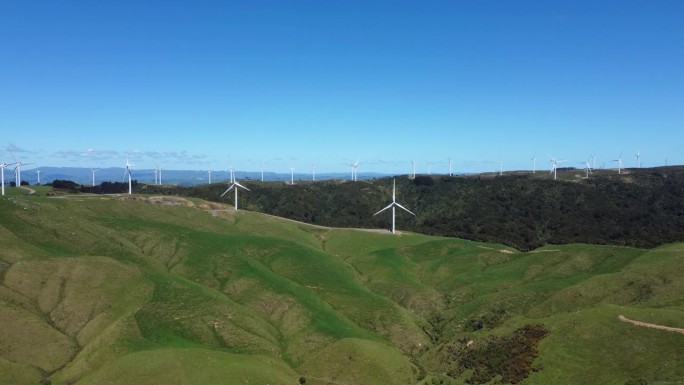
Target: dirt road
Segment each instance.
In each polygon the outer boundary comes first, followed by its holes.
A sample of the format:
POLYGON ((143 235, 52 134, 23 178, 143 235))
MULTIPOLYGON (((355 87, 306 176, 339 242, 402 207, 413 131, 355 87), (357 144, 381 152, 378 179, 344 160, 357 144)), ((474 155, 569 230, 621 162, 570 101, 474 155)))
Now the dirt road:
POLYGON ((684 328, 677 328, 660 325, 638 321, 632 320, 627 318, 620 314, 618 317, 620 321, 630 323, 637 326, 650 328, 668 331, 677 333, 684 334, 684 328))

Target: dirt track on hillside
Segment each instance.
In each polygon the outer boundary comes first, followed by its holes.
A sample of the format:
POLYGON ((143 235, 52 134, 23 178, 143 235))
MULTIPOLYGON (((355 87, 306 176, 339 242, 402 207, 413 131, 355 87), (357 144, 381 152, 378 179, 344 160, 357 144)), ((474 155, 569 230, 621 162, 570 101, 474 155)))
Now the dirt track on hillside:
POLYGON ((684 334, 684 328, 677 328, 660 325, 638 321, 632 320, 627 318, 620 314, 618 317, 620 321, 630 323, 637 326, 656 329, 668 331, 677 333, 684 334))

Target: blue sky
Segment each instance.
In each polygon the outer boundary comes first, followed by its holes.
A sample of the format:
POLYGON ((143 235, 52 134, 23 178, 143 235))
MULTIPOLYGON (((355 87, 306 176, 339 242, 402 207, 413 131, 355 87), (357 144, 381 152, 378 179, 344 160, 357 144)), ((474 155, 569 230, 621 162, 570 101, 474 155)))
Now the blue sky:
POLYGON ((121 167, 129 155, 137 168, 151 168, 156 162, 168 169, 221 169, 258 170, 261 162, 269 172, 309 171, 313 162, 319 172, 348 172, 350 162, 360 159, 358 172, 409 173, 411 158, 417 162, 418 172, 425 172, 429 161, 432 173, 447 172, 447 158, 452 158, 454 172, 493 171, 502 160, 506 170, 531 168, 531 158, 536 155, 538 168, 548 168, 548 155, 579 163, 596 153, 598 166, 612 167, 621 152, 626 166, 636 165, 635 153, 640 150, 644 165, 684 164, 684 119, 684 4, 680 1, 349 1, 4 1, 0 5, 0 162, 11 161, 10 149, 20 160, 46 166, 121 167))

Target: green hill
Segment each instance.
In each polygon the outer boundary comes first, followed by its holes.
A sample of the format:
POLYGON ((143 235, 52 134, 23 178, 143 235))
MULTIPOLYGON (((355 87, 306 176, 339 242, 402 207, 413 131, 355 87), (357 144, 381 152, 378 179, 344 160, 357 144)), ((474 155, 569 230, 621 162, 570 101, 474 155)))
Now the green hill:
MULTIPOLYGON (((590 179, 585 179, 583 169, 561 169, 556 181, 547 172, 514 172, 502 175, 484 174, 452 177, 440 176, 419 176, 412 180, 404 176, 396 178, 398 200, 415 213, 415 217, 402 212, 397 215, 397 228, 418 233, 506 244, 520 250, 531 250, 547 244, 585 243, 651 247, 684 240, 684 167, 677 166, 646 169, 626 169, 619 175, 613 170, 595 170, 590 179)), ((337 227, 370 228, 390 228, 390 214, 372 216, 389 202, 392 191, 392 177, 359 182, 339 181, 301 182, 292 186, 276 182, 243 181, 251 190, 240 195, 242 208, 318 225, 337 227)), ((209 186, 187 187, 141 185, 135 189, 141 192, 195 197, 232 204, 232 197, 219 198, 227 186, 215 184, 209 186)))
POLYGON ((75 194, 55 195, 45 187, 32 196, 15 193, 0 200, 0 384, 238 384, 482 384, 486 383, 571 384, 684 383, 684 334, 636 326, 617 317, 684 329, 684 268, 680 265, 684 244, 670 244, 648 250, 629 247, 576 244, 546 246, 527 253, 496 244, 407 233, 396 235, 370 230, 325 228, 246 211, 235 212, 230 206, 198 199, 148 195, 110 196, 75 194))

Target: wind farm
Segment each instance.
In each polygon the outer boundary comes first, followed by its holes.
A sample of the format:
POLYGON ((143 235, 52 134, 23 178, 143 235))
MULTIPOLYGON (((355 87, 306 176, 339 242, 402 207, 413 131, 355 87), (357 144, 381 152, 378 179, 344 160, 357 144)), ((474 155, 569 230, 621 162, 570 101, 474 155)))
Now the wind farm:
POLYGON ((0 384, 25 385, 517 385, 579 384, 650 385, 684 384, 684 165, 683 94, 682 7, 678 2, 512 2, 504 6, 497 2, 187 2, 5 2, 0 7, 0 34, 3 38, 0 138, 0 384))

